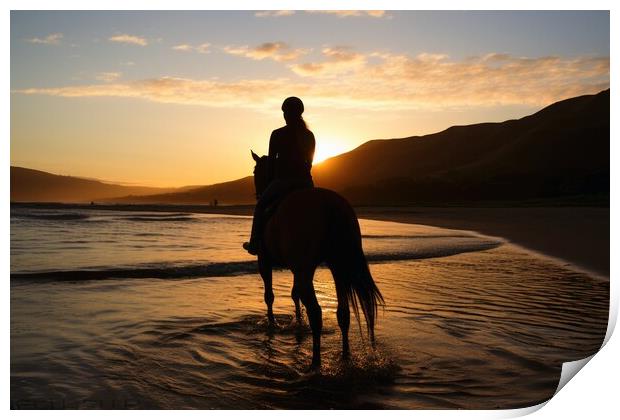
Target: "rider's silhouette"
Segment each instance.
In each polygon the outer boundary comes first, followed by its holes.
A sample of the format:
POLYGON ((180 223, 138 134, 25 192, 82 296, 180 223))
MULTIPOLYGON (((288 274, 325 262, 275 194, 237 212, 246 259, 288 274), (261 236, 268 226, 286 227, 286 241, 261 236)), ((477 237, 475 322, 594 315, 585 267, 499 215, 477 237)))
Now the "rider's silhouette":
POLYGON ((296 97, 289 97, 282 103, 282 109, 286 125, 272 132, 269 145, 269 158, 272 169, 272 180, 260 197, 255 208, 250 241, 242 245, 251 255, 256 255, 264 226, 263 220, 265 209, 271 204, 281 199, 287 194, 296 189, 313 187, 311 172, 312 163, 315 150, 315 139, 313 134, 307 127, 302 117, 304 106, 301 100, 296 97))

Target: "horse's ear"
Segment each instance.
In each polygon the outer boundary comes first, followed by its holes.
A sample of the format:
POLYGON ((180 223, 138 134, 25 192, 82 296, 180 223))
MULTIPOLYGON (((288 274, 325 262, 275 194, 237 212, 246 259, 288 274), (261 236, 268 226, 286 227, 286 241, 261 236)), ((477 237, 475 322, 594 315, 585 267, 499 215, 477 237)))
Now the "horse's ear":
POLYGON ((259 158, 260 159, 258 155, 256 155, 251 149, 251 154, 253 159, 258 162, 259 158))

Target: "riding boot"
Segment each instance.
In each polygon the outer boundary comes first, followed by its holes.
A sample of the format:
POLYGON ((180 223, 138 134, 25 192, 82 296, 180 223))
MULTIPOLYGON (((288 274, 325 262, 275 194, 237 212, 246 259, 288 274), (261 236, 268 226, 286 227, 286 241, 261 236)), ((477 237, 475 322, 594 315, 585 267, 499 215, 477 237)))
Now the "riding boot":
POLYGON ((244 242, 242 246, 249 254, 253 255, 257 255, 258 253, 258 248, 257 244, 250 239, 250 241, 248 242, 244 242))

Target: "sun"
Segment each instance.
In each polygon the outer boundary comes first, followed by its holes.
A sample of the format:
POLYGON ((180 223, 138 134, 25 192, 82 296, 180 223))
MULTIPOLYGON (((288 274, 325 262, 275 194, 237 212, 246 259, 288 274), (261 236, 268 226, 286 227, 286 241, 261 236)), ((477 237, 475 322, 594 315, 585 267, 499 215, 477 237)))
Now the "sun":
POLYGON ((317 139, 315 153, 313 163, 316 164, 322 162, 327 159, 347 151, 347 148, 339 142, 334 140, 328 139, 317 139))

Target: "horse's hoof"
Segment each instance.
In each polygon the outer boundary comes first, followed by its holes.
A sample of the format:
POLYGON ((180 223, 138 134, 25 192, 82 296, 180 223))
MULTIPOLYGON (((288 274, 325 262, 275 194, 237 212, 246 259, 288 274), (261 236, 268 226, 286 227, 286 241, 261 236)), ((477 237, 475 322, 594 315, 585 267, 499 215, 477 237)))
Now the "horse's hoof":
POLYGON ((321 367, 321 363, 319 362, 312 362, 305 372, 308 374, 320 374, 321 367))

